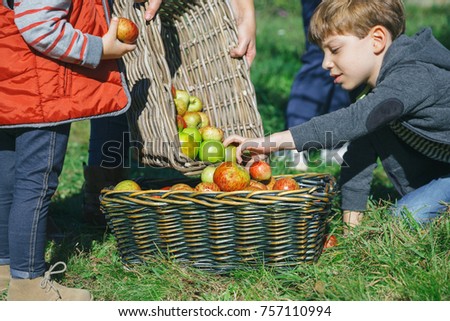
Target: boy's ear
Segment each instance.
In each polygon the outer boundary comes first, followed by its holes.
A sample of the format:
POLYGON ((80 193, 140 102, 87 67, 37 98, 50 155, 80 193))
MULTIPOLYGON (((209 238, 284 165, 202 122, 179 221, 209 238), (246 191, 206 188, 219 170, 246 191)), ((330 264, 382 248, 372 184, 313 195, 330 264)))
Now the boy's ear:
POLYGON ((378 54, 382 52, 386 49, 386 47, 390 42, 391 37, 389 32, 385 27, 378 25, 372 28, 370 32, 370 35, 372 39, 374 54, 378 54))

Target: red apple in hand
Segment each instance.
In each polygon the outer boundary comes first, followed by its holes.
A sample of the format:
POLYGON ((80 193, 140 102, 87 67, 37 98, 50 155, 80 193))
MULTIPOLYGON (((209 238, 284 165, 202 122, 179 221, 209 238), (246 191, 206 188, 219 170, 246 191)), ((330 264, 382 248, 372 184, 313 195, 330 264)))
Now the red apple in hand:
POLYGON ((292 178, 288 177, 284 177, 282 178, 278 178, 275 182, 272 189, 275 190, 295 190, 299 189, 299 186, 296 180, 292 178))
POLYGON ((217 167, 214 173, 213 179, 215 183, 219 186, 220 190, 228 192, 229 191, 233 191, 242 190, 248 186, 250 181, 250 176, 248 172, 240 165, 236 163, 230 162, 224 162, 217 167))
POLYGON ((266 181, 270 179, 272 175, 271 167, 270 166, 267 162, 263 161, 257 161, 253 163, 252 163, 249 169, 250 176, 255 180, 258 181, 266 181))
POLYGON ((121 17, 119 19, 117 33, 117 39, 118 39, 123 42, 128 44, 132 44, 135 43, 139 35, 139 31, 138 28, 134 22, 126 18, 121 17))

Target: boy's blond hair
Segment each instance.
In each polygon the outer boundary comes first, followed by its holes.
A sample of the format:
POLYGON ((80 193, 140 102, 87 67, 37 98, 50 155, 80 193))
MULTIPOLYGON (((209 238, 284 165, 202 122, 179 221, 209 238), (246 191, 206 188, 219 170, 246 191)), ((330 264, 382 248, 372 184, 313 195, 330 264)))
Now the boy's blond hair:
POLYGON ((326 37, 333 35, 354 35, 361 39, 367 36, 371 28, 377 25, 384 26, 391 33, 392 39, 395 39, 405 31, 405 20, 404 7, 401 0, 323 0, 319 5, 311 19, 308 38, 311 42, 321 46, 326 37))

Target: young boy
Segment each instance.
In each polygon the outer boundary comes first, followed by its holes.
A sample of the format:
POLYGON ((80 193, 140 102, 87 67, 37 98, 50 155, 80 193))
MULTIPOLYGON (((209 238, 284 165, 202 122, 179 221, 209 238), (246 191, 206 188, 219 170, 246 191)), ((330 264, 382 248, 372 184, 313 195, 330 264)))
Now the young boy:
POLYGON ((224 144, 239 143, 237 160, 241 161, 240 153, 246 149, 261 153, 267 153, 282 149, 296 149, 300 151, 310 148, 330 148, 337 142, 351 141, 344 159, 347 166, 342 167, 341 178, 342 206, 344 223, 350 227, 359 224, 368 199, 373 172, 379 157, 388 176, 402 197, 395 206, 394 214, 399 215, 406 208, 419 223, 425 223, 439 215, 445 208, 442 202, 450 202, 450 52, 433 37, 430 29, 426 29, 411 37, 403 35, 405 29, 404 10, 401 0, 370 1, 358 0, 324 0, 318 7, 311 21, 309 38, 312 42, 318 44, 324 52, 323 68, 327 69, 335 82, 347 90, 352 90, 365 83, 372 89, 366 96, 345 108, 313 119, 306 123, 263 138, 247 139, 237 136, 229 136, 224 144))
POLYGON ((118 19, 110 20, 108 1, 80 0, 13 1, 0 2, 0 82, 2 86, 0 93, 0 171, 2 176, 0 180, 0 292, 8 288, 8 300, 91 300, 91 295, 87 290, 68 288, 60 285, 50 279, 51 275, 64 272, 67 266, 60 261, 45 272, 46 222, 50 200, 58 185, 58 177, 61 172, 70 129, 70 122, 94 117, 118 115, 126 111, 131 103, 123 74, 116 59, 133 50, 137 46, 122 43, 116 38, 118 19))

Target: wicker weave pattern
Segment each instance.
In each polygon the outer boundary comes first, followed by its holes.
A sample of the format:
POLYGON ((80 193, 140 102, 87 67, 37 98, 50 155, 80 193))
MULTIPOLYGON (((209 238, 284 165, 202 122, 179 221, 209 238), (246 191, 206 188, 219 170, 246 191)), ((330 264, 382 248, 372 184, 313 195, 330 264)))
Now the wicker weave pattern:
POLYGON ((244 59, 232 59, 228 51, 237 44, 236 26, 229 6, 226 0, 199 0, 195 1, 177 0, 164 0, 156 19, 148 23, 143 19, 145 10, 144 4, 131 4, 126 0, 115 2, 114 13, 118 16, 124 16, 134 21, 140 29, 140 35, 137 41, 137 49, 124 57, 132 98, 132 106, 128 116, 133 141, 139 142, 140 152, 139 159, 145 165, 174 168, 187 175, 196 175, 206 166, 203 162, 191 160, 180 152, 176 126, 176 113, 171 92, 172 83, 176 88, 188 90, 191 95, 196 95, 203 101, 204 111, 211 118, 211 123, 225 131, 225 136, 232 134, 239 134, 243 136, 256 137, 264 134, 260 117, 256 105, 254 89, 250 79, 248 66, 244 59))
POLYGON ((144 262, 159 253, 166 254, 171 258, 201 268, 218 272, 228 271, 244 264, 250 266, 263 263, 269 266, 291 266, 306 262, 315 262, 321 254, 324 234, 334 192, 334 178, 324 174, 299 174, 291 177, 296 179, 302 189, 293 191, 269 191, 203 192, 149 190, 134 192, 121 192, 104 190, 101 205, 117 242, 118 248, 124 262, 128 264, 144 262))

